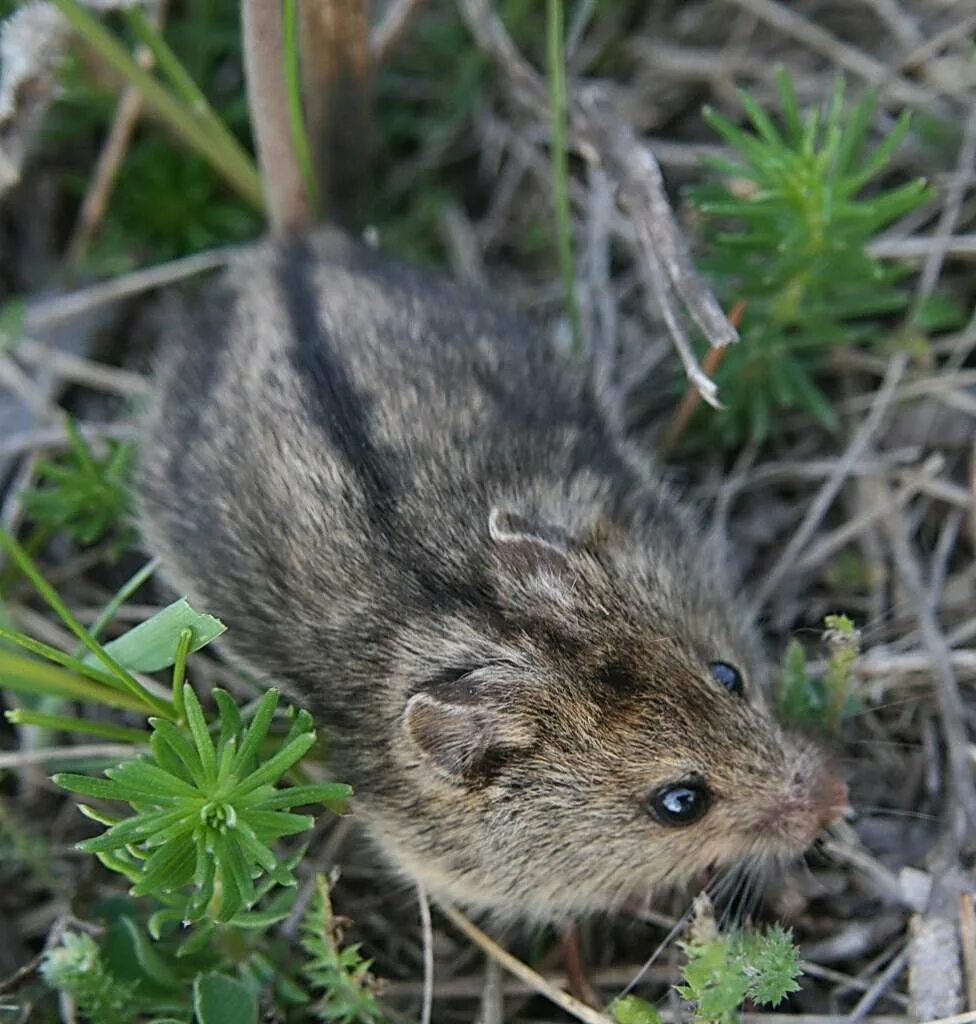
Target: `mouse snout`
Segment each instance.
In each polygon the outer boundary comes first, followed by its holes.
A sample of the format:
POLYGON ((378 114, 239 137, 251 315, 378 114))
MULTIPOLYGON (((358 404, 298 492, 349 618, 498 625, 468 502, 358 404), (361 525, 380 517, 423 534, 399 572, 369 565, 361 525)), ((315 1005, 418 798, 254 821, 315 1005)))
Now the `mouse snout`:
POLYGON ((838 819, 848 807, 848 788, 826 765, 815 765, 795 772, 786 791, 774 807, 769 808, 763 822, 763 831, 771 832, 797 848, 806 848, 823 829, 838 819))

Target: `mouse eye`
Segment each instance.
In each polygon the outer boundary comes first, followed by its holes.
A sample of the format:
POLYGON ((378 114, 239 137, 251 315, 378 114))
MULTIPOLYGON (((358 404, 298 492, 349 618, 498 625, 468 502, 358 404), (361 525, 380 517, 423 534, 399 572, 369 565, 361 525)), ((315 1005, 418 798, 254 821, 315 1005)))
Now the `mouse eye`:
POLYGON ((738 669, 728 663, 720 661, 714 661, 708 666, 713 678, 726 689, 738 695, 743 693, 743 679, 738 669))
POLYGON ((662 787, 652 792, 647 800, 648 812, 661 824, 671 826, 682 826, 694 823, 705 814, 711 803, 711 793, 701 782, 689 781, 662 787))

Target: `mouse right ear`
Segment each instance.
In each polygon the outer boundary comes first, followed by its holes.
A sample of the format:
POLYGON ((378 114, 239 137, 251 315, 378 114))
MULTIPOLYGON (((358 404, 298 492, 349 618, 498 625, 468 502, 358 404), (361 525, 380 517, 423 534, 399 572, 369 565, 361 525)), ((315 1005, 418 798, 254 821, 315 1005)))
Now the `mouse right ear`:
POLYGON ((507 759, 528 746, 532 738, 513 706, 499 707, 489 700, 470 699, 470 690, 465 699, 458 701, 447 700, 429 691, 422 691, 413 695, 407 703, 402 722, 405 734, 418 753, 440 774, 454 782, 472 785, 488 783, 507 759))

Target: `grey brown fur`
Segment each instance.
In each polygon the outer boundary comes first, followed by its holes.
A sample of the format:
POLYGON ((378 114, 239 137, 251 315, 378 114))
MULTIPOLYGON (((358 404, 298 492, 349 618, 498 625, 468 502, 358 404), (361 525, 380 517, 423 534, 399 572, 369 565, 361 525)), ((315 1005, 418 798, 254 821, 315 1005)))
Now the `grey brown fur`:
POLYGON ((423 880, 433 893, 507 916, 547 918, 605 910, 663 884, 686 881, 704 867, 755 852, 783 853, 803 848, 843 802, 818 750, 774 726, 762 702, 762 656, 699 529, 661 485, 641 474, 608 434, 584 383, 513 315, 484 298, 327 232, 246 252, 162 342, 157 401, 146 426, 140 484, 144 536, 176 585, 229 624, 228 643, 242 660, 302 699, 329 731, 338 775, 356 787, 356 809, 394 867, 423 880), (646 810, 648 792, 688 777, 705 781, 715 798, 700 822, 679 828, 660 825, 646 810), (721 688, 706 667, 714 659, 736 664, 747 680, 744 697, 721 688))

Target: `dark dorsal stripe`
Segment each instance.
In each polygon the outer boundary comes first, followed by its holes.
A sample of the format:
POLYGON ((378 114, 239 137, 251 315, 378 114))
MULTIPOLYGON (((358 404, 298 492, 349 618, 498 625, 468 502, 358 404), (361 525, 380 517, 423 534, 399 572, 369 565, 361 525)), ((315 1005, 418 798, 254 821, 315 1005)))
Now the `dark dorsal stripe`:
POLYGON ((309 413, 330 440, 334 449, 343 459, 360 486, 369 519, 386 538, 393 539, 392 518, 399 489, 392 468, 377 447, 372 436, 365 405, 333 345, 319 312, 313 275, 315 257, 305 240, 294 240, 286 245, 277 271, 291 330, 292 342, 289 355, 298 378, 302 383, 309 413))
POLYGON ((432 608, 479 608, 484 612, 493 599, 480 565, 470 566, 471 580, 464 574, 453 574, 430 549, 421 544, 397 507, 404 488, 395 458, 378 448, 371 431, 367 404, 358 392, 320 316, 313 273, 316 258, 306 242, 294 239, 284 247, 277 273, 291 329, 289 355, 302 388, 309 412, 359 484, 367 516, 379 535, 376 542, 385 545, 387 556, 405 580, 410 579, 417 599, 426 601, 432 608))

